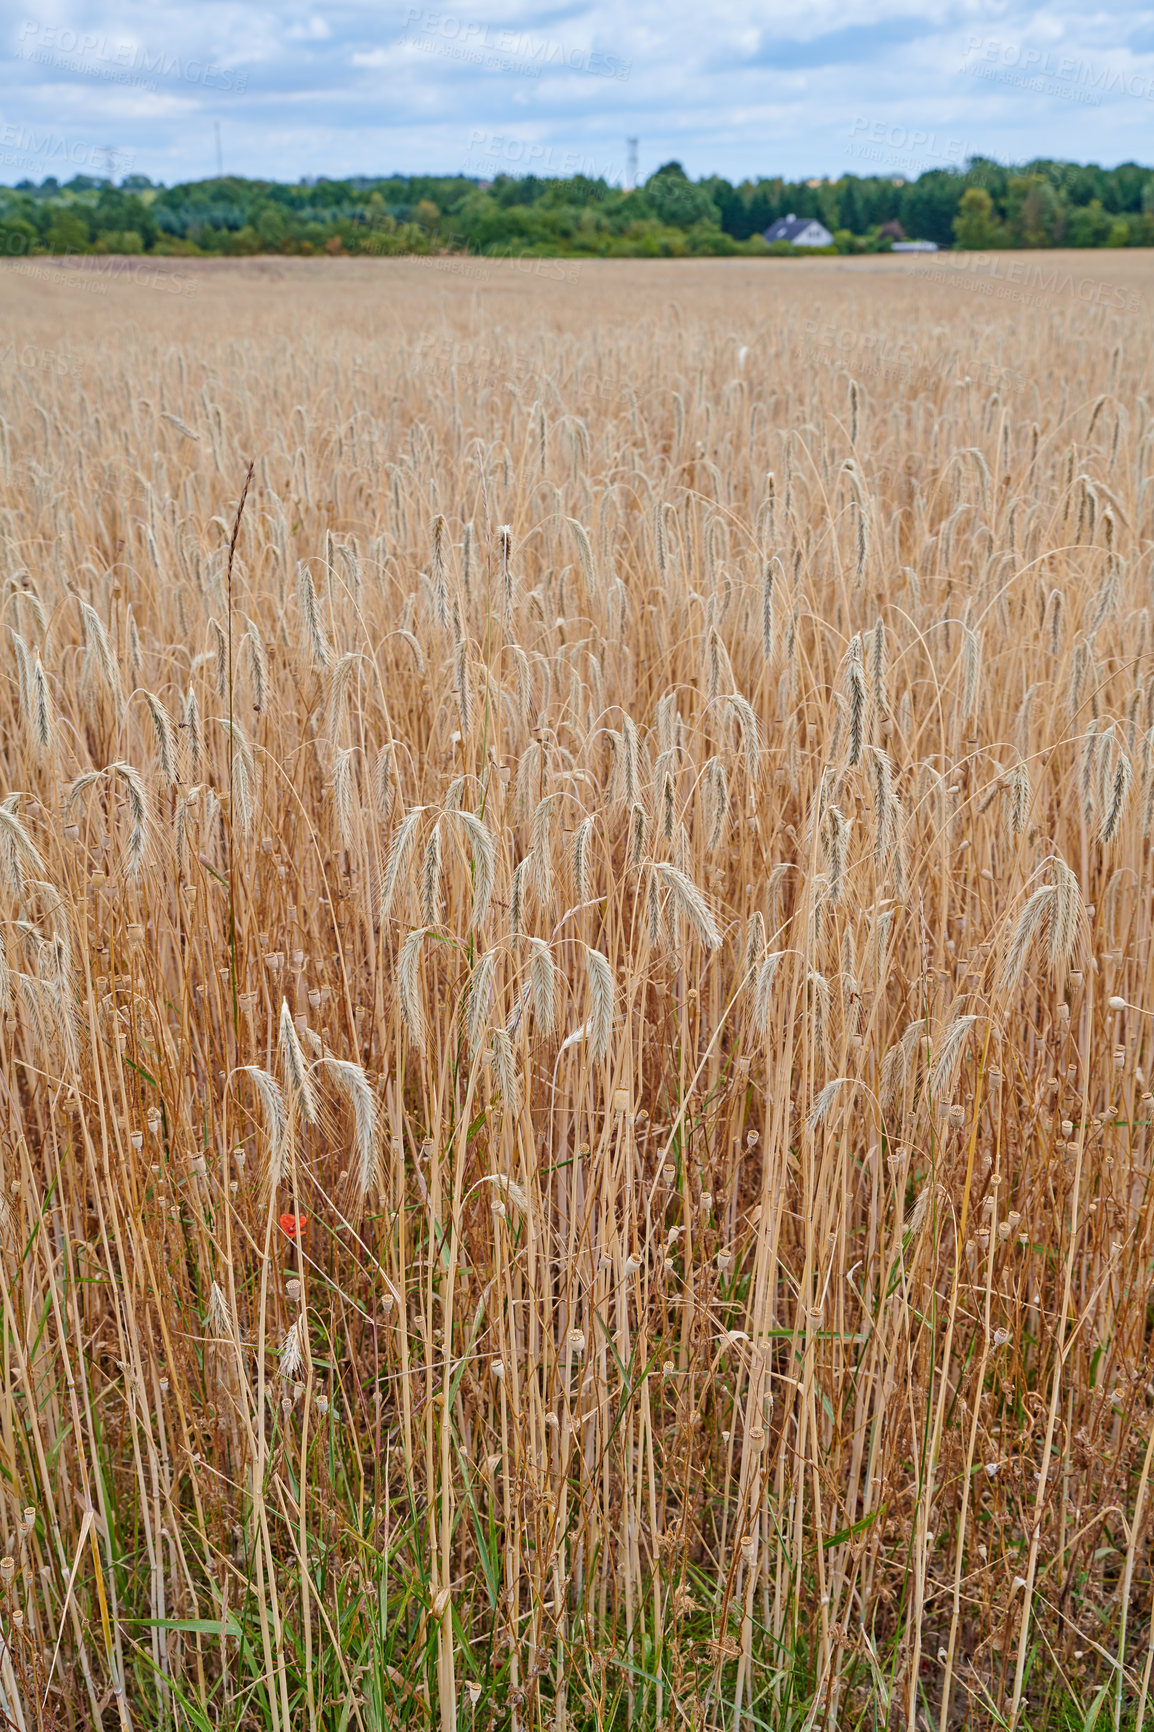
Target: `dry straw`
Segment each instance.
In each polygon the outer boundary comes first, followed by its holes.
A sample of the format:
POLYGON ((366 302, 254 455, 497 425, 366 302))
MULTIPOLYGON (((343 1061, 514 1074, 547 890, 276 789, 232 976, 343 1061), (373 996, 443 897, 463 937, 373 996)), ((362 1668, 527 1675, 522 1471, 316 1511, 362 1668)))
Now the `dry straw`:
POLYGON ((83 383, 16 367, 0 424, 6 682, 0 689, 0 1564, 0 1714, 19 1726, 342 1725, 567 1727, 778 1726, 1150 1724, 1148 1647, 1154 1071, 1154 652, 1146 587, 1154 519, 1148 323, 1130 311, 1142 253, 1104 251, 1102 304, 1056 290, 1035 332, 1005 303, 886 271, 767 268, 765 280, 698 258, 672 278, 621 261, 576 281, 484 262, 486 285, 448 271, 427 260, 280 260, 274 273, 210 272, 178 306, 126 275, 116 345, 73 283, 39 298, 17 272, 0 283, 10 328, 51 351, 66 320, 83 383), (851 368, 799 366, 817 317, 854 338, 851 368), (920 358, 895 389, 861 373, 897 336, 920 358), (387 320, 346 317, 389 277, 387 320))

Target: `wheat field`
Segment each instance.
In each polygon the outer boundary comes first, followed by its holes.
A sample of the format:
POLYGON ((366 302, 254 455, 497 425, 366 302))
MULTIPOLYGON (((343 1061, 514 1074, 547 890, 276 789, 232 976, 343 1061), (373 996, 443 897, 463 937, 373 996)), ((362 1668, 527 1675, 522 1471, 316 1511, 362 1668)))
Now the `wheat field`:
POLYGON ((599 265, 441 260, 0 273, 2 624, 0 708, 0 1725, 40 1728, 855 1728, 1141 1726, 1151 1711, 1152 1161, 1154 707, 1151 267, 1139 252, 1019 261, 1014 279, 952 259, 599 265))

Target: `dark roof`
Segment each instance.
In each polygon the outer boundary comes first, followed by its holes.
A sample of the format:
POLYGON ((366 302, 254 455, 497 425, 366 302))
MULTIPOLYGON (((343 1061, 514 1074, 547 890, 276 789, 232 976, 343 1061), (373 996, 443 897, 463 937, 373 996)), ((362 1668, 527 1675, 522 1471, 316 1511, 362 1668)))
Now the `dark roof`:
POLYGON ((767 242, 785 241, 792 243, 812 223, 816 223, 825 228, 820 218, 810 217, 799 217, 791 215, 777 220, 765 231, 764 237, 767 242))

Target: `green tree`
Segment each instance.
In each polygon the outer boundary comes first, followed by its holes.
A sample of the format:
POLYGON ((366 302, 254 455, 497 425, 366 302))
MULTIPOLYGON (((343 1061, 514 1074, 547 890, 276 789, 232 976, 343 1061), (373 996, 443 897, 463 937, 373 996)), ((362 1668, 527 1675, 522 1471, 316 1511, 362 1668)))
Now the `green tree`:
POLYGON ((646 202, 659 221, 671 227, 688 230, 700 221, 712 226, 721 226, 718 209, 703 188, 690 182, 679 162, 670 162, 657 170, 646 183, 644 190, 646 202))
POLYGON ((1051 182, 1041 172, 1012 178, 1007 192, 1007 205, 1010 230, 1017 243, 1029 248, 1051 247, 1060 240, 1064 226, 1064 211, 1058 194, 1051 182))
POLYGON ((1093 197, 1087 205, 1072 212, 1069 221, 1069 240, 1073 247, 1093 247, 1102 245, 1106 240, 1111 228, 1111 218, 1099 199, 1093 197))
POLYGON ((784 211, 781 195, 781 182, 762 181, 750 189, 749 203, 751 231, 761 236, 784 211))
POLYGON ((1005 230, 994 214, 993 200, 988 190, 980 186, 971 186, 962 194, 958 214, 952 225, 956 243, 960 249, 982 251, 994 249, 1006 245, 1005 230))
POLYGON ((429 238, 436 236, 440 220, 440 212, 436 203, 426 198, 422 198, 417 202, 413 215, 413 219, 429 238))
POLYGON ((128 230, 103 230, 98 233, 93 249, 97 253, 111 253, 129 255, 140 255, 145 251, 142 236, 134 229, 128 230))
POLYGON ((83 216, 73 207, 65 206, 55 210, 52 214, 45 242, 51 252, 58 253, 86 252, 90 242, 89 225, 83 216))
POLYGON ((714 176, 701 183, 708 196, 718 210, 722 229, 727 234, 738 240, 746 240, 752 232, 748 207, 739 190, 724 178, 714 176))
POLYGON ((857 176, 845 176, 839 183, 838 213, 840 220, 837 228, 859 236, 869 227, 868 190, 857 176))
POLYGON ((954 238, 953 225, 966 184, 960 175, 944 170, 930 170, 899 190, 898 216, 907 235, 916 238, 935 241, 939 246, 949 246, 954 238))
POLYGON ((135 232, 141 237, 142 248, 131 247, 132 251, 147 250, 157 238, 157 228, 148 206, 141 198, 129 192, 109 186, 103 187, 90 215, 91 228, 97 233, 116 234, 135 232))
POLYGON ((28 254, 36 245, 39 239, 38 231, 32 223, 16 215, 4 214, 0 216, 0 256, 15 257, 28 254))
POLYGON ((288 218, 282 206, 277 203, 267 202, 260 205, 256 211, 254 227, 265 247, 280 248, 288 237, 289 229, 288 218))

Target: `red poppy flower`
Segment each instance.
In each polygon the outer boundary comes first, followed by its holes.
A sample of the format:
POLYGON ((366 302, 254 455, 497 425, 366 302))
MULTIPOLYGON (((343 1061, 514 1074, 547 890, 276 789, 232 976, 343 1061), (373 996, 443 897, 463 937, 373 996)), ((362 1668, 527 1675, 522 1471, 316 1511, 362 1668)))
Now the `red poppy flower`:
POLYGON ((299 1230, 305 1228, 308 1223, 308 1217, 303 1215, 298 1217, 290 1213, 283 1213, 280 1217, 280 1226, 287 1236, 291 1238, 297 1238, 299 1230))

